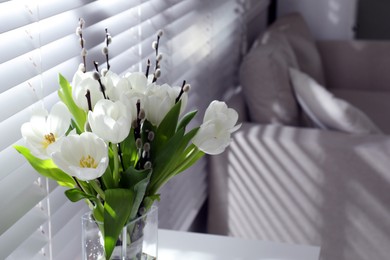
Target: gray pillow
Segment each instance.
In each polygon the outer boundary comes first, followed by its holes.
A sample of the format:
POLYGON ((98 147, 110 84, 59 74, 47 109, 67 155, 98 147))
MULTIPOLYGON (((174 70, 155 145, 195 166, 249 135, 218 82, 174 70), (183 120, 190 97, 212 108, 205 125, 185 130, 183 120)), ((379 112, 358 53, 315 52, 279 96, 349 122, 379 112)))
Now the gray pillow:
POLYGON ((266 34, 262 43, 248 53, 243 62, 240 69, 240 81, 248 108, 251 120, 258 123, 272 123, 290 125, 299 125, 299 115, 298 106, 293 93, 289 80, 288 68, 298 66, 291 48, 284 37, 278 34, 272 35, 266 34))
POLYGON ((310 30, 306 22, 302 16, 298 13, 290 13, 279 18, 268 30, 268 31, 281 34, 285 37, 288 43, 291 47, 293 51, 301 71, 304 72, 313 78, 321 84, 325 84, 323 72, 322 60, 314 39, 311 34, 310 30))

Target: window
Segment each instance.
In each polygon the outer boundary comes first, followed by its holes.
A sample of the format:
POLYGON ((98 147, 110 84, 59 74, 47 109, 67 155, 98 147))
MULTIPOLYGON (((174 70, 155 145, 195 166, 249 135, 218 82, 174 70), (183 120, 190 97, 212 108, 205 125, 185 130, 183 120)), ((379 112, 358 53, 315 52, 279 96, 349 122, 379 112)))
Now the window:
MULTIPOLYGON (((58 72, 70 80, 81 61, 79 44, 75 31, 80 16, 87 22, 84 31, 88 53, 87 69, 91 71, 93 59, 104 67, 104 57, 101 52, 106 27, 114 38, 110 49, 112 70, 117 73, 144 70, 147 59, 153 57, 152 42, 158 29, 164 29, 160 50, 164 55, 161 82, 179 85, 185 78, 192 86, 188 108, 199 107, 198 123, 202 122, 202 115, 208 103, 213 99, 220 98, 227 89, 237 84, 237 71, 242 49, 243 13, 239 8, 245 1, 223 0, 82 0, 13 0, 0 2, 0 79, 0 136, 0 198, 0 259, 80 259, 80 215, 89 209, 83 202, 71 203, 63 196, 64 189, 53 182, 39 176, 13 148, 12 144, 22 144, 20 126, 29 120, 33 106, 42 101, 48 110, 57 100, 58 72)), ((184 230, 188 229, 207 196, 207 180, 206 161, 202 160, 194 167, 163 187, 159 222, 161 227, 184 230)))

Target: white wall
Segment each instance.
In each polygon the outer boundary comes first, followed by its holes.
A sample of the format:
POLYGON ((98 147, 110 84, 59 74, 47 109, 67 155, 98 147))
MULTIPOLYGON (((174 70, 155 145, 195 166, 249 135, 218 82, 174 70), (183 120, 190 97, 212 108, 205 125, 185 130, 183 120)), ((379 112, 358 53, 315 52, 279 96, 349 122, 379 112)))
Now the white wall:
POLYGON ((357 5, 357 0, 278 0, 278 16, 291 12, 300 12, 308 23, 313 35, 317 39, 353 39, 354 37, 353 28, 355 24, 357 5))

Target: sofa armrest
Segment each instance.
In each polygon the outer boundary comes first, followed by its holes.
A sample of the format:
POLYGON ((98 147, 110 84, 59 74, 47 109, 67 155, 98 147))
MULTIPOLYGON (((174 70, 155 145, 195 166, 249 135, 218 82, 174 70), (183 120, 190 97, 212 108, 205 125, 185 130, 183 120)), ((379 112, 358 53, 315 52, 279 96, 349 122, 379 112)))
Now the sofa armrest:
POLYGON ((390 41, 381 41, 336 40, 332 41, 318 41, 317 45, 322 59, 327 88, 334 89, 349 89, 372 90, 382 91, 386 90, 390 91, 390 75, 389 71, 390 65, 390 41))
POLYGON ((244 123, 238 132, 234 133, 233 142, 224 154, 210 157, 209 205, 209 232, 253 239, 260 239, 321 246, 321 259, 385 259, 390 253, 390 203, 390 138, 382 135, 350 135, 337 132, 314 129, 244 123))

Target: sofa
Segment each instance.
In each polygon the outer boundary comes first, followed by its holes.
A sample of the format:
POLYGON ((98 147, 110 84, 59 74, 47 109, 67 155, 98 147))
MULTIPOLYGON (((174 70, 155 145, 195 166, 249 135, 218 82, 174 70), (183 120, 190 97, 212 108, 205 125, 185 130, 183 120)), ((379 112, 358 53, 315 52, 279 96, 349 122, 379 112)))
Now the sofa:
POLYGON ((390 43, 385 41, 363 41, 353 40, 315 41, 311 35, 308 27, 301 15, 295 13, 278 18, 257 40, 242 62, 240 70, 240 87, 230 94, 226 102, 238 111, 242 127, 232 135, 232 143, 223 154, 209 158, 209 169, 208 232, 212 233, 245 238, 321 246, 320 260, 381 260, 390 259, 390 48, 390 43))

